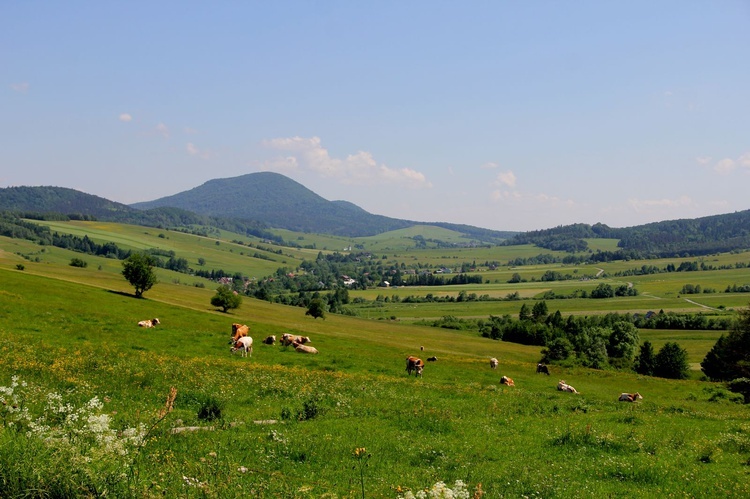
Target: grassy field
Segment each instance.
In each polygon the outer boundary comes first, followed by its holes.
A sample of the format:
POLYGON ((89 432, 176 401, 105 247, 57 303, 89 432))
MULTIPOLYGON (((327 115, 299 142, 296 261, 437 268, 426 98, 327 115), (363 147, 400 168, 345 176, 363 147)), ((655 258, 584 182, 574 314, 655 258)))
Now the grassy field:
MULTIPOLYGON (((304 310, 245 298, 241 307, 226 315, 209 306, 213 286, 195 287, 192 276, 159 270, 160 282, 141 299, 134 298, 117 260, 83 256, 90 264, 85 270, 67 265, 75 253, 0 237, 0 395, 12 403, 0 406, 0 483, 8 497, 286 497, 313 498, 396 497, 460 479, 486 497, 750 497, 747 475, 750 462, 750 410, 717 384, 692 380, 679 381, 639 376, 632 373, 552 366, 551 377, 534 373, 541 348, 483 339, 476 334, 414 325, 409 318, 517 314, 521 301, 424 304, 409 308, 395 302, 363 309, 360 318, 328 314, 325 320, 311 319, 304 310), (307 357, 287 347, 260 345, 261 338, 288 332, 310 336, 320 354, 307 357), (227 342, 233 322, 247 323, 256 342, 250 358, 230 354, 227 342), (426 365, 423 378, 407 377, 403 359, 412 354, 439 359, 426 365), (619 393, 638 391, 645 397, 637 404, 616 402, 619 393), (137 321, 158 316, 163 323, 155 329, 137 328, 137 321), (578 395, 557 391, 556 381, 564 379, 580 391, 578 395), (515 388, 499 384, 502 374, 514 378, 515 388), (173 386, 177 390, 169 412, 165 403, 173 386), (497 371, 489 368, 489 357, 501 360, 497 371), (24 411, 13 412, 13 399, 24 411)), ((637 280, 644 293, 634 298, 559 300, 548 301, 550 310, 584 314, 637 310, 705 309, 671 293, 679 281, 644 281, 637 280)), ((689 351, 690 362, 700 362, 719 332, 640 331, 656 347, 675 340, 689 351)), ((173 244, 178 255, 193 242, 142 228, 130 243, 141 248, 153 243, 173 244)), ((686 297, 704 305, 745 306, 748 296, 720 293, 686 297)), ((547 287, 584 284, 566 282, 497 284, 498 294, 522 288, 533 296, 547 287)), ((742 280, 746 273, 718 270, 706 282, 742 280)), ((197 252, 232 246, 229 239, 200 246, 197 252)), ((233 261, 242 245, 235 246, 215 261, 233 261)), ((714 272, 682 273, 691 279, 714 272)))

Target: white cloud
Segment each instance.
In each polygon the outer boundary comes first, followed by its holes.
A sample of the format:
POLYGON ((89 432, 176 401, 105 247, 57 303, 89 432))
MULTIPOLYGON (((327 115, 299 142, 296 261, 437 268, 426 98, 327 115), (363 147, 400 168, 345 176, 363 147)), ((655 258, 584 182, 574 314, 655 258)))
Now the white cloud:
POLYGON ((274 159, 266 162, 264 166, 269 169, 294 169, 314 172, 323 177, 337 179, 341 184, 360 185, 371 185, 378 182, 385 183, 401 184, 411 187, 431 187, 424 174, 409 168, 396 169, 383 164, 378 164, 370 152, 362 151, 348 155, 345 159, 333 158, 323 146, 319 137, 306 138, 300 137, 276 138, 263 141, 263 145, 272 149, 292 153, 287 157, 274 159))
POLYGON ((697 157, 696 160, 698 163, 704 166, 711 164, 712 158, 708 156, 703 156, 701 157, 697 157))
POLYGON ((164 138, 169 138, 170 134, 168 127, 163 123, 159 123, 156 127, 156 131, 161 134, 164 138))
POLYGON ((500 166, 496 163, 492 162, 488 162, 481 165, 480 164, 480 169, 492 169, 497 168, 500 166))
POLYGON ((511 170, 506 172, 502 172, 497 175, 495 183, 498 185, 505 185, 509 187, 515 187, 517 179, 515 175, 511 170))
POLYGON ((206 160, 211 159, 212 155, 210 150, 204 150, 200 149, 194 144, 189 142, 186 146, 186 149, 189 154, 206 160))
POLYGON ((10 88, 16 92, 25 93, 29 90, 30 86, 30 84, 26 82, 23 82, 19 83, 15 83, 10 85, 10 88))
MULTIPOLYGON (((721 175, 727 175, 735 171, 739 167, 750 169, 750 152, 746 152, 737 159, 727 158, 722 159, 713 164, 712 169, 717 173, 721 175)), ((696 160, 703 165, 711 164, 711 157, 696 158, 696 160)))
POLYGON ((118 119, 123 122, 128 122, 132 121, 132 117, 130 114, 126 113, 123 113, 119 115, 118 119))

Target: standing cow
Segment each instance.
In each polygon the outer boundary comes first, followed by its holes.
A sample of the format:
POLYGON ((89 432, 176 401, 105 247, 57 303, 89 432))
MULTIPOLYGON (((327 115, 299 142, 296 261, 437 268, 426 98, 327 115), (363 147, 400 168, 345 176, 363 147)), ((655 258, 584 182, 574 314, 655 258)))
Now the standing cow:
POLYGON ((424 366, 424 362, 419 358, 413 356, 409 356, 406 360, 406 367, 407 375, 411 375, 412 372, 415 372, 415 377, 419 376, 421 378, 424 366))
POLYGON ((242 357, 247 357, 249 352, 251 357, 253 348, 252 350, 253 339, 249 336, 243 336, 238 339, 233 345, 230 350, 232 354, 238 350, 241 350, 242 354, 242 357))
POLYGON ((490 365, 491 369, 495 369, 498 367, 499 363, 498 359, 494 358, 491 358, 490 361, 490 365))
POLYGON ((550 373, 547 365, 538 362, 537 366, 536 373, 542 373, 548 375, 550 375, 550 373))

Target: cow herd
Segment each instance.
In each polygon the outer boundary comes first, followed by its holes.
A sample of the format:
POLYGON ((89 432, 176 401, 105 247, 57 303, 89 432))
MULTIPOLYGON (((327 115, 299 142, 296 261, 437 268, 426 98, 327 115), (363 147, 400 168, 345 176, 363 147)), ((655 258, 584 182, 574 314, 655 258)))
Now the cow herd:
MULTIPOLYGON (((232 326, 232 336, 229 343, 231 344, 230 352, 234 353, 237 351, 241 351, 243 357, 251 356, 253 340, 249 335, 249 327, 243 324, 235 323, 232 326)), ((305 344, 311 341, 309 337, 305 336, 294 335, 287 333, 281 337, 281 346, 292 346, 298 353, 304 353, 317 354, 318 350, 314 347, 305 344)), ((276 335, 269 335, 261 342, 265 345, 274 345, 276 342, 276 335)))
MULTIPOLYGON (((425 364, 421 359, 415 356, 408 356, 406 359, 406 371, 408 376, 414 373, 415 377, 422 377, 425 364)), ((637 392, 635 393, 622 393, 619 397, 618 401, 635 402, 644 398, 637 392)), ((564 380, 559 380, 557 386, 557 390, 575 394, 581 393, 564 380)), ((536 373, 541 374, 550 375, 549 367, 545 364, 539 362, 536 367, 536 373)), ((515 388, 515 383, 513 379, 508 376, 504 375, 500 379, 500 384, 515 388)), ((490 359, 490 368, 494 370, 498 367, 499 363, 498 359, 494 357, 490 359)), ((438 357, 429 357, 427 361, 436 361, 438 357)), ((425 347, 421 346, 419 350, 423 351, 425 347)))
MULTIPOLYGON (((249 335, 249 328, 246 324, 232 323, 232 335, 229 342, 231 346, 230 353, 240 352, 243 357, 252 356, 253 348, 253 339, 249 335)), ((311 341, 309 337, 284 333, 280 341, 281 345, 286 347, 292 346, 296 352, 314 354, 320 353, 315 347, 307 345, 311 341)), ((406 361, 407 377, 414 373, 415 377, 422 377, 425 364, 423 360, 415 356, 407 356, 406 361)), ((640 393, 621 393, 618 400, 625 402, 634 402, 644 399, 640 393)), ((558 391, 580 394, 577 390, 564 380, 560 380, 557 385, 558 391)), ((162 323, 157 318, 139 321, 138 327, 152 328, 162 323)), ((549 366, 539 362, 536 367, 536 373, 550 375, 549 366)), ((504 375, 500 379, 500 383, 507 386, 515 386, 514 379, 504 375)), ((274 345, 276 341, 276 335, 269 335, 261 342, 266 345, 274 345)), ((498 359, 493 357, 490 361, 490 369, 497 369, 499 363, 498 359)), ((426 359, 432 363, 438 360, 436 356, 432 356, 426 359)), ((419 349, 424 352, 424 345, 419 349)))

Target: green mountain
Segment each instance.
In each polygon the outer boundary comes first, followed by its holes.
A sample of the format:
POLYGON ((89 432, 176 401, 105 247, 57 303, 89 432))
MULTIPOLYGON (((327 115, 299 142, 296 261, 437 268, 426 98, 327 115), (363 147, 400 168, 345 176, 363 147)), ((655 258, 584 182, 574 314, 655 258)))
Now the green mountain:
MULTIPOLYGON (((193 189, 152 201, 133 204, 134 208, 144 209, 169 206, 192 211, 199 214, 226 217, 244 220, 258 220, 269 226, 300 232, 320 233, 351 237, 368 236, 425 223, 372 214, 349 202, 343 201, 328 201, 302 185, 280 174, 269 172, 247 174, 237 177, 211 180, 193 189)), ((472 238, 487 242, 500 242, 516 233, 495 231, 462 225, 430 222, 429 225, 436 225, 461 232, 472 238)))

